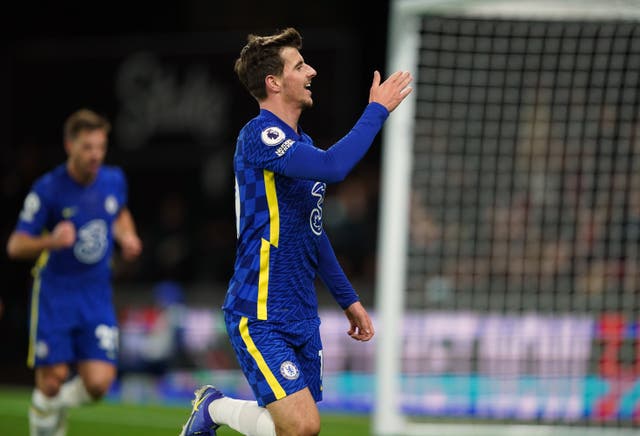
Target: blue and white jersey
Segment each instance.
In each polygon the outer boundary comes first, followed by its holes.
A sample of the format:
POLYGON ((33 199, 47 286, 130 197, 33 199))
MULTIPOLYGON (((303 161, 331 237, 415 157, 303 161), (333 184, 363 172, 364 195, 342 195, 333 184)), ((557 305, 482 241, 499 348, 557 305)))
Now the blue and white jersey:
POLYGON ((302 143, 313 145, 311 138, 302 132, 298 133, 269 111, 262 109, 259 115, 244 126, 238 137, 234 158, 234 167, 236 178, 236 209, 238 242, 234 273, 231 279, 223 309, 249 317, 264 320, 300 320, 317 316, 317 299, 314 285, 318 264, 318 244, 323 233, 322 220, 322 209, 326 184, 318 181, 287 177, 283 173, 290 154, 302 143))
POLYGON ((111 267, 110 263, 114 244, 112 229, 114 221, 127 202, 127 181, 120 167, 106 166, 101 167, 95 180, 88 186, 81 185, 70 177, 64 163, 37 179, 27 196, 15 230, 37 236, 46 231, 51 232, 57 223, 63 220, 70 220, 76 228, 76 241, 72 247, 43 253, 37 264, 37 271, 43 279, 63 279, 69 281, 102 280, 111 278, 111 267))

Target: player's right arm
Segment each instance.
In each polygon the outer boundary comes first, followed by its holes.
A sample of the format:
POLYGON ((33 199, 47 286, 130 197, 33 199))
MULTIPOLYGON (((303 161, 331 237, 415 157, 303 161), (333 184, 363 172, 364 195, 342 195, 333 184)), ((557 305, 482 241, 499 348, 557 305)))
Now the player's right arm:
POLYGON ((13 259, 23 259, 27 260, 37 258, 43 250, 56 250, 71 247, 75 241, 76 234, 74 225, 69 221, 61 221, 56 225, 51 233, 47 233, 40 236, 34 236, 22 230, 15 230, 10 236, 7 243, 7 252, 9 257, 13 259))
POLYGON ((76 237, 76 230, 71 221, 64 220, 57 223, 53 228, 46 225, 50 214, 50 199, 54 197, 55 191, 52 187, 51 177, 47 175, 35 182, 24 201, 16 227, 8 240, 6 249, 9 257, 13 259, 36 259, 44 250, 55 250, 67 248, 74 244, 76 237))

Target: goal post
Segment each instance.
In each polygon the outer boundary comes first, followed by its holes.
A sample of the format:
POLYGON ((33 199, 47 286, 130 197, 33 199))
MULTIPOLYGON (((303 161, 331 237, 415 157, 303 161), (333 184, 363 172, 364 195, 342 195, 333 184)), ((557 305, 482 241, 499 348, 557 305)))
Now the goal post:
POLYGON ((376 286, 376 389, 372 425, 374 435, 497 435, 632 434, 640 419, 640 351, 640 281, 638 248, 640 229, 640 87, 640 4, 635 1, 392 0, 390 5, 387 71, 408 70, 414 75, 413 93, 392 113, 383 130, 381 193, 376 286))
MULTIPOLYGON (((383 130, 383 149, 381 199, 380 219, 383 224, 380 228, 378 247, 378 274, 376 286, 376 310, 380 325, 401 326, 405 302, 404 294, 408 227, 408 215, 409 201, 413 135, 413 116, 415 112, 416 94, 415 89, 394 112, 383 130)), ((374 404, 374 427, 380 435, 392 434, 397 429, 404 427, 404 420, 400 410, 400 382, 402 345, 395 330, 380 328, 377 333, 376 360, 376 396, 374 404)), ((419 16, 408 14, 392 1, 390 16, 389 48, 389 65, 392 72, 396 69, 409 70, 415 78, 418 51, 419 16)))

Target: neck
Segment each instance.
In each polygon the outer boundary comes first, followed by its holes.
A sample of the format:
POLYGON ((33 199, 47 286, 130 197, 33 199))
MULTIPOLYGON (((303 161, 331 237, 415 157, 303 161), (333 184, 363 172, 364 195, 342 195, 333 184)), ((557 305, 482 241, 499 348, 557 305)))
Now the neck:
POLYGON ((280 102, 271 100, 266 100, 259 103, 260 109, 264 109, 270 111, 292 128, 296 133, 298 130, 298 123, 302 110, 302 108, 297 107, 295 108, 288 105, 281 104, 280 102))
POLYGON ((79 184, 84 186, 91 184, 95 180, 95 176, 88 174, 82 174, 82 172, 78 171, 71 162, 67 162, 66 168, 68 173, 71 178, 79 184))

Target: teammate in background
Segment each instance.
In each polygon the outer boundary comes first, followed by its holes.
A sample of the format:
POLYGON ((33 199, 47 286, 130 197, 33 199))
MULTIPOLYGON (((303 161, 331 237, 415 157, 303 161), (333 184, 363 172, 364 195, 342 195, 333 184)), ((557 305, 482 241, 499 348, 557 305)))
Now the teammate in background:
POLYGON ((349 324, 348 334, 355 340, 368 341, 374 336, 374 327, 356 292, 340 267, 328 238, 322 227, 322 210, 326 184, 342 181, 366 153, 388 116, 410 92, 411 74, 397 71, 381 84, 379 71, 374 72, 368 105, 351 131, 326 151, 315 147, 311 138, 297 125, 302 111, 313 106, 311 83, 317 73, 303 58, 300 52, 303 40, 297 30, 289 28, 270 36, 250 35, 235 64, 235 70, 240 80, 258 103, 261 112, 239 132, 234 159, 238 241, 235 266, 223 307, 227 330, 241 367, 258 401, 246 401, 228 398, 210 384, 196 391, 192 412, 182 431, 181 435, 215 435, 218 426, 225 424, 246 435, 314 435, 320 432, 320 417, 316 403, 322 399, 322 348, 319 327, 320 323, 314 280, 319 275, 345 313, 349 324))
POLYGON ((37 259, 33 272, 34 278, 31 300, 28 366, 35 368, 35 383, 29 415, 30 435, 50 435, 61 436, 66 434, 66 412, 68 408, 98 400, 107 393, 116 375, 118 329, 112 300, 111 277, 111 260, 115 240, 119 245, 124 259, 132 260, 140 255, 142 247, 133 218, 127 207, 127 182, 124 174, 119 167, 102 165, 106 153, 110 124, 105 118, 87 109, 82 109, 70 115, 64 124, 64 144, 68 159, 38 179, 27 196, 16 226, 7 243, 8 255, 14 259, 37 259))

